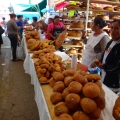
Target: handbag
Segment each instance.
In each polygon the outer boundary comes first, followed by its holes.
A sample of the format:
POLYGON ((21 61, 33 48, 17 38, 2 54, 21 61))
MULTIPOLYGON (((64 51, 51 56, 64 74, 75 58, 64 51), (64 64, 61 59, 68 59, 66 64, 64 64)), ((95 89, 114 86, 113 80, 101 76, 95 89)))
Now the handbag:
POLYGON ((0 34, 3 34, 5 31, 0 25, 0 34))

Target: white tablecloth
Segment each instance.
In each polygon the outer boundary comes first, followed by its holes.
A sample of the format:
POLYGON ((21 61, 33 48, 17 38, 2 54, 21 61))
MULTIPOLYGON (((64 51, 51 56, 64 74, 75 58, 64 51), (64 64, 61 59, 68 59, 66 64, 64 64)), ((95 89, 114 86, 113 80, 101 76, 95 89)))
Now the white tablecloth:
MULTIPOLYGON (((40 118, 40 120, 51 120, 51 116, 50 116, 49 112, 44 96, 40 83, 39 83, 35 69, 33 60, 31 58, 32 54, 27 53, 27 51, 26 48, 24 48, 26 51, 25 50, 26 55, 25 62, 24 60, 24 65, 25 73, 28 73, 31 77, 31 84, 35 85, 34 86, 35 96, 35 100, 37 104, 38 109, 40 118)), ((105 92, 105 94, 106 106, 104 110, 102 110, 101 116, 103 119, 104 120, 115 120, 112 116, 112 111, 115 101, 116 100, 118 96, 114 93, 108 88, 104 85, 102 86, 105 92)), ((67 59, 67 55, 66 57, 65 53, 63 53, 57 52, 57 54, 65 56, 67 59)), ((26 45, 23 46, 26 47, 26 45)))

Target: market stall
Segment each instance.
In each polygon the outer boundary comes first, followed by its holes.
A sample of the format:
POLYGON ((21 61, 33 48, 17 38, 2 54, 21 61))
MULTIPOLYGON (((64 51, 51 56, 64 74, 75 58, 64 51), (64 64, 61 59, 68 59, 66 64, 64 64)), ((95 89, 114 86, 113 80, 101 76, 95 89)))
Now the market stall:
MULTIPOLYGON (((52 88, 47 81, 47 83, 41 82, 40 84, 40 79, 38 79, 38 77, 35 66, 35 62, 39 59, 32 59, 34 53, 28 49, 28 45, 26 45, 26 39, 24 35, 22 42, 23 43, 26 56, 24 63, 24 68, 26 73, 28 73, 31 77, 31 84, 35 85, 34 86, 35 96, 35 100, 37 104, 38 109, 40 118, 40 120, 56 120, 57 118, 57 117, 54 112, 54 110, 55 104, 54 106, 50 100, 50 97, 53 92, 53 88, 52 88)), ((116 100, 118 96, 114 93, 108 88, 104 85, 102 83, 102 87, 105 92, 105 102, 106 100, 105 104, 106 104, 104 109, 102 110, 101 114, 101 118, 104 120, 114 120, 113 116, 112 115, 112 111, 115 101, 116 100)), ((67 56, 64 52, 60 52, 58 51, 54 53, 56 54, 60 56, 61 56, 62 60, 65 60, 69 58, 68 55, 67 56)))

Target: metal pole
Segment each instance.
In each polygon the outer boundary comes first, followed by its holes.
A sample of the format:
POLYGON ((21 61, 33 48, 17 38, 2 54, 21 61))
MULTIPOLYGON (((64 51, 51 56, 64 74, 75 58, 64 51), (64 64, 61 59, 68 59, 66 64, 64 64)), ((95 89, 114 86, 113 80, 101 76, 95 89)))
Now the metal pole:
POLYGON ((86 17, 86 22, 85 27, 85 31, 87 31, 88 19, 89 12, 89 8, 90 0, 87 0, 87 4, 86 17))

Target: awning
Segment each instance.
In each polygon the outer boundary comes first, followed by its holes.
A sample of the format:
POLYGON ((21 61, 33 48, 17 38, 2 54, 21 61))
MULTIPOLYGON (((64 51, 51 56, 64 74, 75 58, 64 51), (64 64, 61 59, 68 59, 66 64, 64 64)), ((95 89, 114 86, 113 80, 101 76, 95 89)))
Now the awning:
MULTIPOLYGON (((47 9, 45 8, 40 11, 43 13, 47 12, 47 9)), ((54 12, 54 9, 53 8, 49 8, 48 12, 54 12)))
POLYGON ((61 9, 69 4, 70 3, 64 1, 60 3, 55 5, 55 9, 57 10, 60 10, 61 9))

